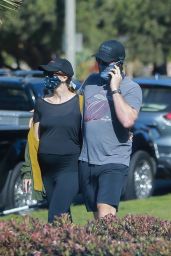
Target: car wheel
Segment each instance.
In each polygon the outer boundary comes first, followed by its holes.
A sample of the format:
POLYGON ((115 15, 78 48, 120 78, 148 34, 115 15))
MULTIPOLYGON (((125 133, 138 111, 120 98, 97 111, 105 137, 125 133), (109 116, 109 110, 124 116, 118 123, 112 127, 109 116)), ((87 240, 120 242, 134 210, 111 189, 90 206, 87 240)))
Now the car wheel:
POLYGON ((8 202, 9 208, 13 208, 20 207, 26 205, 30 205, 36 203, 37 201, 32 199, 32 189, 30 188, 28 193, 25 193, 23 190, 23 183, 21 175, 21 168, 23 164, 23 162, 19 162, 21 163, 17 164, 12 173, 11 179, 10 180, 9 187, 8 192, 9 190, 8 197, 8 202))
POLYGON ((130 163, 130 167, 126 189, 124 195, 124 199, 128 200, 131 199, 139 199, 146 198, 152 195, 154 188, 154 177, 156 170, 156 165, 154 159, 147 153, 143 151, 137 151, 132 157, 130 163))

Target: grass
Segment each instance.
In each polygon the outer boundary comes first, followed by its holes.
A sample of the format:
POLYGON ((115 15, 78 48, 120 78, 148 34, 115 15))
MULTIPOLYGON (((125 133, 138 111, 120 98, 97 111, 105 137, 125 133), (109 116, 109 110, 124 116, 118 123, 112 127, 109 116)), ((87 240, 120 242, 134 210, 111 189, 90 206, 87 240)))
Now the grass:
MULTIPOLYGON (((171 222, 171 194, 167 194, 169 195, 151 197, 147 199, 137 200, 124 201, 120 203, 119 211, 118 213, 118 217, 123 217, 128 214, 133 214, 148 215, 158 217, 165 220, 170 220, 171 222)), ((94 219, 92 213, 87 213, 86 209, 84 205, 73 205, 71 209, 73 219, 74 223, 76 223, 82 225, 86 224, 88 220, 94 219)), ((46 222, 47 220, 47 210, 39 210, 37 211, 33 211, 29 213, 31 215, 36 218, 38 218, 46 222)), ((17 218, 16 217, 16 215, 9 215, 1 218, 3 219, 1 220, 7 220, 12 218, 13 217, 17 218)))
MULTIPOLYGON (((116 215, 119 217, 123 217, 128 214, 132 214, 147 215, 158 217, 165 220, 170 220, 171 222, 171 194, 167 194, 169 195, 161 196, 151 197, 147 199, 137 200, 124 201, 120 203, 119 210, 118 214, 116 215)), ((73 217, 74 222, 82 225, 86 223, 89 220, 93 218, 93 217, 92 213, 87 213, 85 207, 82 205, 78 205, 80 206, 76 206, 72 207, 72 211, 73 217)))

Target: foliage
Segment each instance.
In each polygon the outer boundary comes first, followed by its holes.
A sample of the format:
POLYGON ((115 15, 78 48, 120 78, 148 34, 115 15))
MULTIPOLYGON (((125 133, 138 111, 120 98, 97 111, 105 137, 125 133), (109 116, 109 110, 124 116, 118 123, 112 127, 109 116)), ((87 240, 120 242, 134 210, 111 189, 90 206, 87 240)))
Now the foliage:
MULTIPOLYGON (((35 68, 46 60, 47 61, 56 50, 57 39, 56 32, 56 18, 55 0, 47 1, 45 6, 44 0, 30 0, 24 2, 20 10, 16 16, 9 16, 5 23, 1 27, 1 37, 0 46, 1 52, 0 59, 0 63, 1 67, 5 62, 4 55, 5 52, 11 55, 17 63, 19 68, 22 61, 26 62, 30 67, 35 68)), ((8 62, 6 66, 11 65, 8 62)))
POLYGON ((14 220, 12 220, 5 222, 0 222, 0 255, 19 255, 33 255, 37 256, 46 255, 111 255, 120 256, 118 255, 128 256, 135 255, 142 256, 144 255, 149 256, 167 256, 171 255, 171 222, 167 221, 162 221, 157 218, 146 216, 136 216, 128 215, 121 219, 110 216, 110 215, 103 219, 89 222, 86 226, 82 227, 72 223, 66 214, 62 217, 56 219, 54 225, 48 224, 42 224, 39 220, 27 217, 23 218, 21 224, 14 220))
POLYGON ((12 11, 17 9, 21 6, 22 2, 22 0, 1 0, 0 6, 0 10, 2 11, 6 11, 8 10, 12 11))
MULTIPOLYGON (((167 61, 171 56, 170 44, 171 40, 171 35, 170 31, 171 23, 171 0, 162 1, 158 0, 153 1, 149 0, 110 0, 106 1, 98 0, 80 0, 76 2, 76 31, 83 34, 83 51, 77 55, 78 69, 78 74, 82 77, 88 72, 87 68, 82 68, 82 62, 86 67, 91 60, 85 60, 85 55, 90 59, 92 54, 96 51, 100 43, 104 40, 115 38, 120 40, 125 44, 127 51, 127 60, 132 61, 139 60, 145 64, 149 63, 155 63, 159 65, 167 61)), ((24 1, 19 11, 14 15, 9 15, 5 18, 5 22, 1 25, 0 58, 0 67, 11 67, 13 61, 17 62, 17 68, 21 67, 22 62, 27 63, 29 67, 36 68, 40 63, 47 62, 53 55, 63 55, 64 15, 64 0, 53 0, 49 1, 39 0, 24 1)), ((21 1, 3 0, 3 2, 7 2, 16 3, 21 1)))
POLYGON ((77 18, 77 27, 78 31, 83 33, 86 46, 95 50, 101 41, 111 38, 116 38, 122 41, 126 46, 128 59, 134 60, 138 58, 145 63, 150 62, 162 63, 169 54, 170 50, 171 35, 170 31, 171 23, 171 4, 170 0, 167 0, 163 2, 159 0, 154 1, 148 0, 110 0, 106 1, 98 0, 94 1, 90 0, 79 0, 77 6, 78 11, 77 18))
POLYGON ((0 5, 0 22, 2 22, 2 19, 5 17, 6 13, 10 12, 15 11, 21 6, 22 2, 22 0, 1 0, 0 5))

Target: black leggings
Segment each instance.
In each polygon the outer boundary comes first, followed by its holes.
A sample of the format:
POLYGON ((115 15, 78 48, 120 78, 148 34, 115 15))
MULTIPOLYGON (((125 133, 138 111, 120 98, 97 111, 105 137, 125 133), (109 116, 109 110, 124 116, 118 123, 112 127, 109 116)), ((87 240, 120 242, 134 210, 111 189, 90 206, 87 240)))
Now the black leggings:
POLYGON ((66 156, 51 154, 39 154, 38 157, 41 170, 42 174, 42 177, 47 196, 49 212, 48 210, 48 222, 52 223, 55 216, 60 216, 64 213, 70 213, 70 206, 74 198, 77 194, 79 189, 78 174, 78 159, 79 155, 64 155, 66 156))

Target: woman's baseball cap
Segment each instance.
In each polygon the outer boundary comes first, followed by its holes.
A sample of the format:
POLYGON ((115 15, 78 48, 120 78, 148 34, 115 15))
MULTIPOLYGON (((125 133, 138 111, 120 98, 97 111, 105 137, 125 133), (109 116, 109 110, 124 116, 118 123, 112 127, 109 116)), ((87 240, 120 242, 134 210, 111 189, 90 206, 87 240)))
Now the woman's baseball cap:
POLYGON ((74 74, 74 72, 71 64, 67 59, 57 58, 53 60, 52 60, 46 65, 41 65, 40 64, 39 69, 47 72, 56 72, 60 71, 69 77, 72 77, 74 74))
POLYGON ((109 41, 104 41, 100 46, 97 53, 94 55, 96 58, 108 63, 115 61, 115 62, 119 61, 123 63, 125 58, 125 49, 124 47, 119 41, 115 40, 107 40, 109 41))

